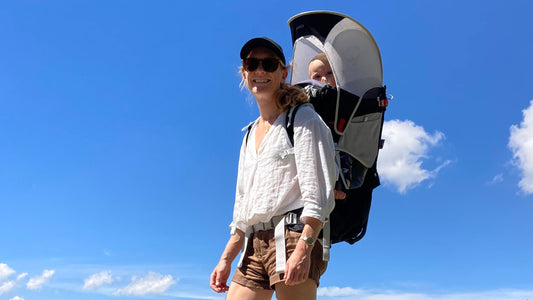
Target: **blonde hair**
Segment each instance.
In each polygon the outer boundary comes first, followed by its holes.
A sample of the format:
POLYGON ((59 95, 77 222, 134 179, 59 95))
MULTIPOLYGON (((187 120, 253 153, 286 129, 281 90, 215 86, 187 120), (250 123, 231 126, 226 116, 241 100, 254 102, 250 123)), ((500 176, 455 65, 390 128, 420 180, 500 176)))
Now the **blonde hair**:
POLYGON ((301 88, 297 86, 293 86, 283 82, 280 88, 276 94, 276 98, 275 105, 280 111, 284 111, 301 103, 308 101, 308 95, 301 88))
POLYGON ((309 62, 310 63, 316 60, 319 60, 323 62, 327 62, 329 65, 329 62, 325 53, 322 52, 318 54, 313 57, 309 62))
MULTIPOLYGON (((300 87, 287 84, 286 82, 282 82, 279 89, 275 95, 275 100, 274 104, 279 111, 282 112, 290 108, 295 106, 300 103, 308 102, 308 95, 300 87)), ((285 70, 289 70, 289 66, 283 64, 283 63, 280 59, 280 67, 285 70)), ((239 73, 242 77, 244 70, 243 65, 239 69, 239 73)), ((240 85, 241 89, 246 85, 243 78, 240 85)))

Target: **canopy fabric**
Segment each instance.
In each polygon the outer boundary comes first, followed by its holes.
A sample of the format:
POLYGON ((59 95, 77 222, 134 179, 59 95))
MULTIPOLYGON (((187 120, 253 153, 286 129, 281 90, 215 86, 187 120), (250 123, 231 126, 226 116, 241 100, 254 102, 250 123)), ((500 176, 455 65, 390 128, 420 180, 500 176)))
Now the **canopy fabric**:
POLYGON ((373 37, 365 27, 355 20, 349 17, 335 12, 321 11, 313 11, 299 14, 291 18, 288 22, 291 32, 293 43, 293 62, 290 83, 297 84, 309 79, 308 65, 311 59, 317 54, 324 52, 330 62, 338 88, 341 88, 361 98, 367 90, 376 87, 382 86, 382 65, 380 51, 373 37))

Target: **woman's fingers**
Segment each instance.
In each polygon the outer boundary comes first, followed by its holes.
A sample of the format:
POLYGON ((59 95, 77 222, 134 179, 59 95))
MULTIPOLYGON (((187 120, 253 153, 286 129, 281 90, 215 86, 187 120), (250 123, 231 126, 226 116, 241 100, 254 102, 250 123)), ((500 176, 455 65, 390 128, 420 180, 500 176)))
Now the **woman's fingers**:
POLYGON ((289 262, 287 262, 287 266, 285 274, 285 284, 289 286, 296 285, 302 283, 307 280, 308 275, 308 271, 301 267, 295 266, 294 266, 289 262))
POLYGON ((219 293, 226 292, 229 288, 227 285, 227 276, 226 276, 221 272, 216 269, 215 269, 211 275, 210 280, 210 286, 215 292, 219 293))

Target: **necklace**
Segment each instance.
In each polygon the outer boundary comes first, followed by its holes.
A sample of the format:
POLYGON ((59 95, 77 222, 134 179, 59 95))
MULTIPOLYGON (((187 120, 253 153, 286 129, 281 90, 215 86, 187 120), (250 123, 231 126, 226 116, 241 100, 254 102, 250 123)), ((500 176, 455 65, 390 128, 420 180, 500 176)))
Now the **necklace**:
POLYGON ((268 121, 262 120, 264 121, 261 121, 259 125, 264 131, 266 134, 269 131, 272 126, 268 121))
POLYGON ((265 133, 269 133, 268 132, 272 126, 273 125, 268 124, 270 123, 264 122, 263 125, 264 128, 265 126, 265 133))
POLYGON ((264 119, 263 120, 262 116, 259 122, 259 126, 261 126, 264 130, 265 135, 268 132, 276 120, 277 118, 277 116, 274 117, 276 118, 264 119))

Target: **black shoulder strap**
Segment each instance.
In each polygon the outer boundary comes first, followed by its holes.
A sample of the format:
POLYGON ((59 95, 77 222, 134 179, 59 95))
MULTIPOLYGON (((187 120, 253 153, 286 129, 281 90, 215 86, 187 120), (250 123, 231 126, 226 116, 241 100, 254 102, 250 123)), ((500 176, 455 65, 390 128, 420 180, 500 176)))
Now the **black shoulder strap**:
POLYGON ((248 125, 247 132, 245 138, 245 145, 247 145, 248 138, 251 130, 255 122, 256 121, 252 122, 248 125))
MULTIPOLYGON (((295 115, 297 111, 304 103, 299 103, 291 109, 289 111, 287 114, 285 121, 285 127, 290 141, 292 146, 294 146, 294 121, 295 115)), ((247 145, 248 138, 251 130, 255 122, 253 122, 249 124, 245 138, 245 144, 247 145)))
POLYGON ((295 115, 297 111, 304 103, 299 103, 290 110, 287 114, 285 122, 285 127, 290 141, 292 146, 294 146, 294 123, 295 115))

